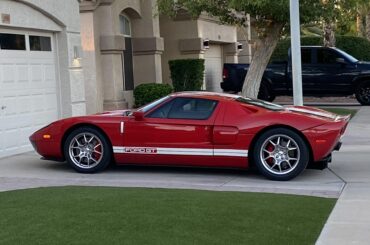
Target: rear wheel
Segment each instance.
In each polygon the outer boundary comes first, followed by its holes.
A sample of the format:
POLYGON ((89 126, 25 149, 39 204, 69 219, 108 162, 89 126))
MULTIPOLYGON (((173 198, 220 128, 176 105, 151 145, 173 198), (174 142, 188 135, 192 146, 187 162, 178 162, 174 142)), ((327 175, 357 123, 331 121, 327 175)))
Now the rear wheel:
POLYGON ((112 153, 111 152, 111 147, 108 141, 104 135, 99 131, 93 128, 89 127, 81 127, 71 132, 68 136, 65 142, 64 147, 64 154, 67 161, 77 172, 86 173, 92 173, 104 170, 109 164, 111 160, 112 153))
POLYGON ((275 180, 284 181, 292 179, 301 173, 306 168, 309 161, 309 151, 307 146, 303 139, 298 134, 291 130, 283 128, 277 128, 265 132, 256 141, 253 152, 253 159, 256 166, 261 174, 270 179, 275 180))
POLYGON ((272 90, 270 85, 263 81, 262 81, 258 95, 258 99, 260 99, 266 101, 272 102, 275 98, 276 97, 272 90))
POLYGON ((370 105, 370 81, 367 81, 360 83, 357 87, 355 92, 356 98, 361 105, 370 105))

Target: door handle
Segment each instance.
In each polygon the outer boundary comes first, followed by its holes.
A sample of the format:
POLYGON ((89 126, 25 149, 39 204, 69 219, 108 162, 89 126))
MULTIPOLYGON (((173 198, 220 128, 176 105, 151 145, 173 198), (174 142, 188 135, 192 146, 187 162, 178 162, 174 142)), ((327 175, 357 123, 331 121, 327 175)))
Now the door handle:
POLYGON ((7 108, 6 106, 1 106, 1 110, 3 110, 7 108))

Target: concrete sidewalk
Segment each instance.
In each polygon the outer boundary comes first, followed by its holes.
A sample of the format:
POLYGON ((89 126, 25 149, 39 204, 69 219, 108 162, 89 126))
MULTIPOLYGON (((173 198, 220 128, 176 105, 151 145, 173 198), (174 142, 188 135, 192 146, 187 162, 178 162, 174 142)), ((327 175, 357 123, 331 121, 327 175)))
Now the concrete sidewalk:
POLYGON ((316 243, 320 245, 363 244, 370 244, 370 107, 362 107, 356 116, 352 119, 343 141, 344 144, 340 152, 334 154, 333 164, 330 166, 331 170, 347 183, 321 234, 316 243))

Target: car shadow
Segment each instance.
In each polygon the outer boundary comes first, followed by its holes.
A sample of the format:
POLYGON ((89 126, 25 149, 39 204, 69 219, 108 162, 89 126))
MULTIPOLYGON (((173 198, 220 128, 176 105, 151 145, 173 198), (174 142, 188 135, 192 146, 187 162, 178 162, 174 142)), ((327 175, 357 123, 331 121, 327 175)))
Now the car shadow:
POLYGON ((142 165, 120 165, 112 164, 104 171, 114 172, 137 173, 156 173, 179 174, 200 174, 223 175, 233 175, 238 176, 253 175, 258 176, 259 174, 255 168, 247 169, 240 169, 208 167, 203 167, 181 166, 172 166, 150 165, 146 166, 142 165))
MULTIPOLYGON (((149 174, 157 174, 190 175, 197 175, 232 176, 237 177, 241 176, 245 177, 253 176, 257 178, 263 178, 258 172, 255 168, 245 169, 220 168, 204 167, 178 166, 147 165, 130 165, 132 164, 119 165, 112 163, 103 171, 97 174, 101 174, 110 173, 108 174, 117 173, 115 174, 122 173, 149 174)), ((71 166, 66 162, 39 161, 38 166, 41 168, 52 171, 57 171, 73 173, 75 172, 71 166)))

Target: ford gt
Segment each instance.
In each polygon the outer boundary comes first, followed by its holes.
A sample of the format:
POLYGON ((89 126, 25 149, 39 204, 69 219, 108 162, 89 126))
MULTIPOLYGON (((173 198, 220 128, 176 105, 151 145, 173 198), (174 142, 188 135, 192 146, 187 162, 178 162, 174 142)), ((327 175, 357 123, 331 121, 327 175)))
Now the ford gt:
POLYGON ((182 92, 169 95, 135 110, 121 110, 105 112, 100 114, 68 118, 54 122, 31 135, 30 140, 36 151, 45 159, 66 161, 77 171, 83 173, 92 173, 104 170, 110 163, 123 164, 181 166, 191 166, 225 168, 249 168, 254 165, 262 175, 273 180, 291 180, 307 168, 324 169, 331 160, 331 153, 341 147, 341 140, 349 120, 349 116, 340 116, 320 109, 302 106, 283 106, 259 100, 234 95, 206 92, 182 92))

